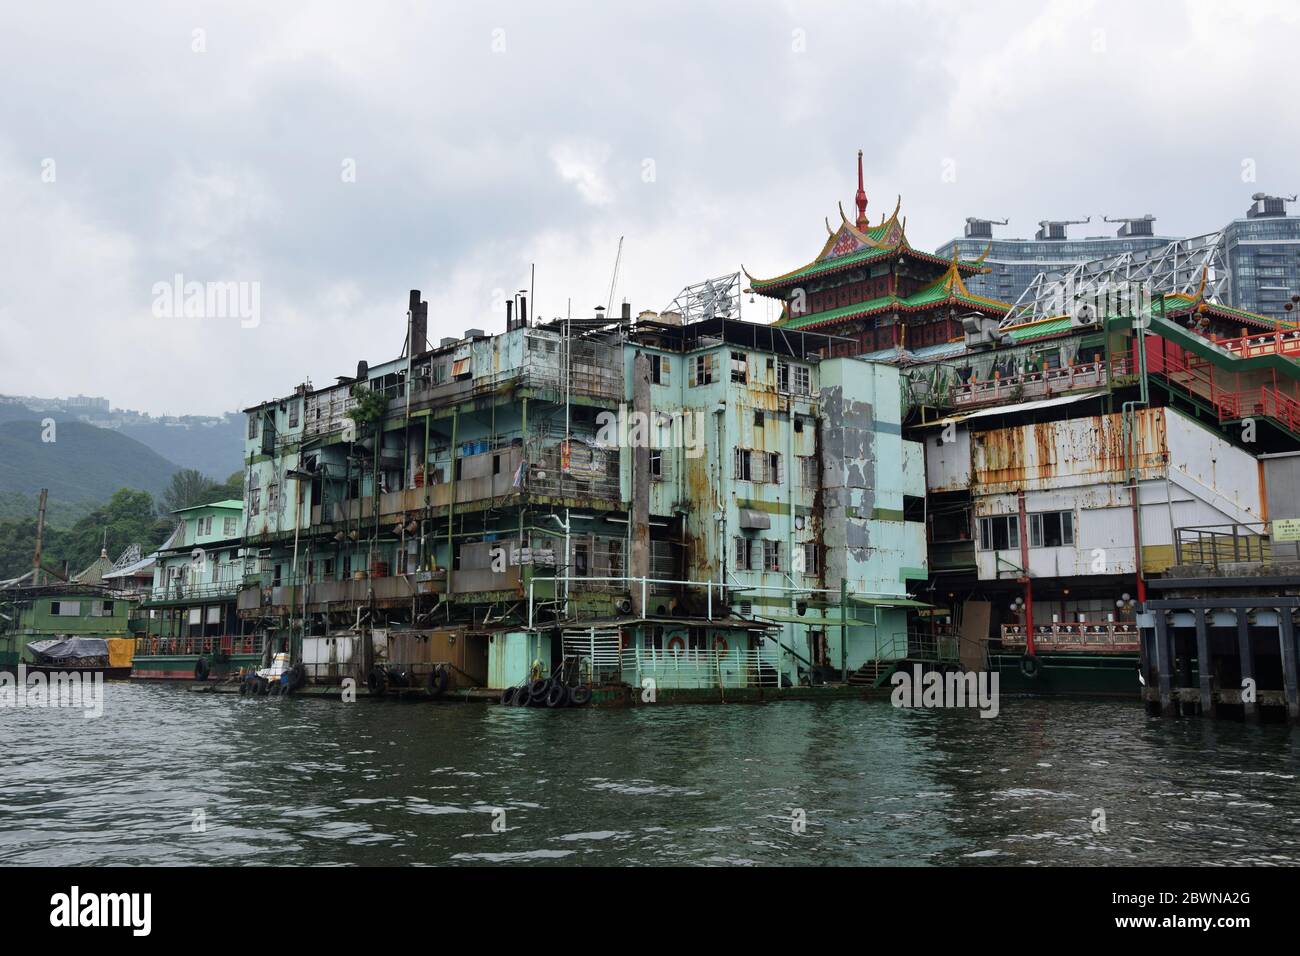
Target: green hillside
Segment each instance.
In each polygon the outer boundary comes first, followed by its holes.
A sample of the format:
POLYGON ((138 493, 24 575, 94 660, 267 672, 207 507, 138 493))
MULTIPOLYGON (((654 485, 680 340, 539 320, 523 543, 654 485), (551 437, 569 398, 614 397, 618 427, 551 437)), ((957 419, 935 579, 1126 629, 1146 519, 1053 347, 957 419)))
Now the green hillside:
POLYGON ((42 487, 48 488, 50 499, 65 503, 88 501, 103 502, 119 489, 125 487, 144 490, 156 498, 161 495, 178 466, 164 458, 142 443, 122 434, 76 422, 59 422, 53 442, 42 442, 42 428, 39 419, 0 421, 0 493, 27 495, 37 494, 42 487))

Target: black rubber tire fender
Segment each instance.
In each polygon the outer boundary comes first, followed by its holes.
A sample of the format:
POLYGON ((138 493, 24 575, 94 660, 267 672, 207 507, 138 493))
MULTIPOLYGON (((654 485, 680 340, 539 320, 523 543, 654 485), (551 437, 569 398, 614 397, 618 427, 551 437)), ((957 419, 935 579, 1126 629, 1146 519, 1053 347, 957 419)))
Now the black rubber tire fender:
POLYGON ((579 707, 587 705, 592 700, 592 692, 590 687, 585 685, 579 685, 569 689, 569 697, 570 703, 574 706, 579 707))
POLYGON ((1041 670, 1041 666, 1036 656, 1030 655, 1025 655, 1021 658, 1019 667, 1021 672, 1024 677, 1030 680, 1036 680, 1039 676, 1041 670))
POLYGON ((210 668, 206 657, 199 657, 194 669, 194 678, 196 682, 205 682, 208 678, 210 672, 210 668))
POLYGON ((545 703, 548 708, 556 708, 564 706, 568 702, 569 694, 569 690, 564 684, 557 680, 551 683, 545 698, 545 703))
POLYGON ((517 687, 516 689, 514 701, 515 706, 525 707, 529 706, 531 702, 530 685, 525 684, 517 687))
POLYGON ((504 706, 509 706, 513 704, 516 691, 516 688, 512 687, 508 687, 503 691, 499 702, 504 706))

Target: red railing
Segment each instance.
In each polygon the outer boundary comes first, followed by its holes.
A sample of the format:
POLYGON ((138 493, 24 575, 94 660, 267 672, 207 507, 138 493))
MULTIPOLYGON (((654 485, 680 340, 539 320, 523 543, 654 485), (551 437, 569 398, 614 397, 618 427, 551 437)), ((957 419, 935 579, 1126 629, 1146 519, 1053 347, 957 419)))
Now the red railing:
POLYGON ((1212 364, 1202 357, 1187 352, 1172 343, 1148 340, 1148 369, 1187 391, 1209 402, 1216 412, 1220 422, 1235 421, 1254 416, 1272 419, 1294 432, 1300 432, 1300 400, 1286 394, 1272 384, 1253 385, 1244 389, 1238 388, 1240 374, 1221 370, 1217 382, 1212 364))
MULTIPOLYGON (((1125 653, 1136 652, 1139 648, 1139 630, 1134 622, 1088 622, 1034 625, 1034 646, 1040 650, 1083 650, 1102 653, 1125 653)), ((1024 625, 1001 625, 1002 646, 1008 650, 1026 645, 1026 629, 1024 625)))
POLYGON ((1228 339, 1220 339, 1210 336, 1210 341, 1242 358, 1246 358, 1274 354, 1300 357, 1300 329, 1278 330, 1271 332, 1266 332, 1228 339))
POLYGON ((247 654, 260 653, 263 645, 261 635, 221 635, 204 637, 141 637, 136 639, 135 656, 182 655, 247 654))

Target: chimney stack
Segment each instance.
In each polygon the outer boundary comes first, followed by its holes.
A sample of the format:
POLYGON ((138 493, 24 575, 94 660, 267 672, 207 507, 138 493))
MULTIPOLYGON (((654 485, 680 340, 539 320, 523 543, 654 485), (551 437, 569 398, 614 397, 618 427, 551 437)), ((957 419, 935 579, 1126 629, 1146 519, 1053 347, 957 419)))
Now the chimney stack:
POLYGON ((427 334, 427 317, 428 303, 421 300, 420 290, 411 290, 409 301, 408 347, 409 355, 413 356, 428 351, 427 334))

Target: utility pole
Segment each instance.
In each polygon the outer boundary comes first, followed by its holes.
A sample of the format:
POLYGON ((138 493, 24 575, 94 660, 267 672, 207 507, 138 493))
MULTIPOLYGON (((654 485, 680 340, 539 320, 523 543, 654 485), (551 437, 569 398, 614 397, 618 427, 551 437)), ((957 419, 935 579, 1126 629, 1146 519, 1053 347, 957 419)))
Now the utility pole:
POLYGON ((42 566, 42 555, 43 535, 46 512, 48 489, 42 488, 40 492, 35 548, 33 563, 33 586, 38 586, 40 582, 42 566))

